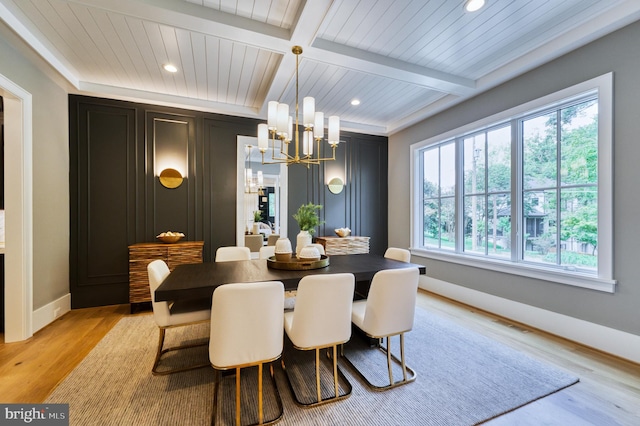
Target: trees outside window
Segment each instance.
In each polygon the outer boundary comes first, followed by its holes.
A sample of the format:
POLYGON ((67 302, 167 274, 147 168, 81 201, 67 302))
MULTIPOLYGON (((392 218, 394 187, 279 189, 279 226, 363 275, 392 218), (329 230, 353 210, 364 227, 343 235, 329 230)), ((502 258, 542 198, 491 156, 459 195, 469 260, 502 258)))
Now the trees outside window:
POLYGON ((593 92, 554 105, 467 133, 442 143, 426 146, 419 151, 422 194, 421 247, 524 264, 539 265, 567 270, 597 272, 599 231, 598 226, 598 92, 593 92))

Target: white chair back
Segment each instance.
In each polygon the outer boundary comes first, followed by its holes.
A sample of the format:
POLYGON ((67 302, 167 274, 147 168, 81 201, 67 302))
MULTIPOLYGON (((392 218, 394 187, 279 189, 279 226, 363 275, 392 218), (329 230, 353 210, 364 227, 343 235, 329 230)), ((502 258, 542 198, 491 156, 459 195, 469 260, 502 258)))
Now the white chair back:
POLYGON ((275 245, 270 245, 272 246, 264 246, 260 248, 259 253, 259 258, 262 259, 267 259, 271 257, 275 256, 275 245))
POLYGON ((251 260, 251 253, 249 247, 227 246, 225 247, 219 247, 216 251, 215 262, 236 261, 247 260, 251 260))
POLYGON ((367 298, 362 328, 367 333, 372 336, 386 336, 409 331, 413 327, 419 272, 418 268, 404 268, 379 271, 374 275, 367 298))
POLYGON ((284 287, 282 282, 276 281, 264 282, 226 284, 216 288, 213 294, 212 301, 211 326, 209 352, 210 362, 215 368, 223 369, 275 359, 282 354, 283 346, 283 319, 284 287))
POLYGON ((167 301, 155 302, 155 291, 170 273, 170 271, 166 263, 162 260, 154 260, 148 264, 147 268, 152 302, 152 307, 154 319, 156 323, 159 327, 164 327, 170 325, 170 310, 167 301))
POLYGON ((393 247, 389 247, 385 252, 384 257, 387 258, 408 263, 410 262, 411 254, 409 250, 398 248, 393 247))
POLYGON ((291 326, 287 333, 294 345, 300 348, 320 347, 343 343, 349 340, 351 335, 351 316, 355 282, 354 274, 346 273, 344 274, 310 275, 301 278, 297 290, 296 302, 293 313, 291 326))

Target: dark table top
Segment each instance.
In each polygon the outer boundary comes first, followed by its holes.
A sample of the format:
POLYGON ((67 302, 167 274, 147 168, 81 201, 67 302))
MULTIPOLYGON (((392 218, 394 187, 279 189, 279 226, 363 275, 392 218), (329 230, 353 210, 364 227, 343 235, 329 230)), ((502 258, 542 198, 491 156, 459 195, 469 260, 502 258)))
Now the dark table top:
POLYGON ((220 285, 231 283, 267 281, 283 281, 286 290, 295 290, 301 278, 307 275, 320 274, 354 273, 356 281, 370 281, 379 270, 413 267, 419 268, 421 274, 426 274, 426 268, 422 265, 402 262, 385 258, 379 255, 369 254, 354 254, 352 255, 336 255, 330 256, 328 266, 320 269, 291 271, 268 268, 266 260, 261 260, 203 263, 178 265, 158 288, 155 292, 155 301, 166 301, 197 298, 211 297, 215 288, 220 285))

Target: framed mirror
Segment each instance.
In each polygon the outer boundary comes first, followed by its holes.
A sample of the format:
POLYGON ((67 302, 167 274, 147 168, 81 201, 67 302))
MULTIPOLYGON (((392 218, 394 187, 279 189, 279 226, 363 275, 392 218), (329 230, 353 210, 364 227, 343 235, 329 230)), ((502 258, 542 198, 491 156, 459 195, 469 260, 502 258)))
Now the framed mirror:
POLYGON ((246 231, 253 232, 254 211, 261 211, 262 222, 271 224, 271 233, 279 234, 282 238, 287 236, 288 176, 286 164, 262 164, 261 154, 257 147, 257 138, 237 135, 237 139, 236 226, 236 244, 244 245, 244 236, 246 231), (258 171, 261 175, 261 186, 258 180, 258 171), (251 176, 246 172, 251 169, 251 176))

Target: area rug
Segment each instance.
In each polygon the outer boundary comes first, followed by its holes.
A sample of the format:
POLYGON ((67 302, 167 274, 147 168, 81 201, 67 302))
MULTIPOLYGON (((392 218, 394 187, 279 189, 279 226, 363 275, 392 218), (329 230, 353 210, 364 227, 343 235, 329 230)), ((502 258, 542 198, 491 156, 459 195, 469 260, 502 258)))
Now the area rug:
MULTIPOLYGON (((415 370, 418 376, 415 382, 383 392, 370 391, 343 360, 339 366, 353 387, 351 396, 343 400, 311 408, 304 408, 295 403, 280 362, 274 362, 274 372, 284 407, 283 425, 472 425, 481 423, 576 383, 578 378, 427 311, 417 307, 414 328, 405 338, 407 364, 415 370)), ((78 425, 208 425, 211 419, 215 373, 210 367, 166 376, 152 376, 151 371, 157 343, 157 329, 151 315, 137 315, 122 319, 52 393, 46 403, 70 403, 70 424, 78 425)), ((386 376, 386 358, 356 334, 344 350, 355 364, 370 371, 380 370, 386 376)), ((234 377, 229 375, 223 376, 217 420, 226 425, 233 417, 234 377)), ((168 330, 167 341, 168 345, 188 341, 207 340, 208 324, 168 330)), ((170 368, 186 363, 198 363, 208 359, 207 346, 179 352, 163 361, 163 367, 170 368)), ((255 399, 256 370, 242 373, 242 388, 247 391, 247 403, 255 399)), ((287 368, 301 359, 288 344, 283 358, 287 368)), ((277 411, 274 398, 266 397, 265 413, 266 419, 277 411)), ((268 367, 265 371, 265 395, 272 395, 268 382, 268 367)), ((255 417, 255 413, 243 411, 243 420, 250 421, 255 417)), ((323 371, 323 380, 331 381, 329 371, 327 367, 323 371)), ((309 380, 309 385, 314 387, 313 376, 306 375, 301 380, 309 380)))

